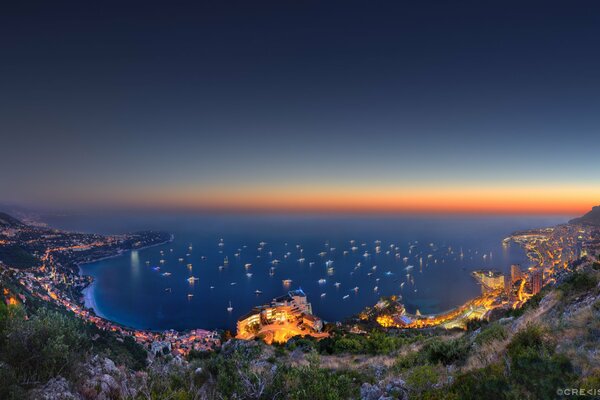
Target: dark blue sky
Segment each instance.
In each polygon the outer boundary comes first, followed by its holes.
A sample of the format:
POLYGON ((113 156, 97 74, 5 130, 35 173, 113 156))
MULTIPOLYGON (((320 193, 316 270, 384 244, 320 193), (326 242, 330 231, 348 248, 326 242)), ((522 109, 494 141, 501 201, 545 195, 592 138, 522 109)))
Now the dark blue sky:
POLYGON ((232 191, 239 197, 257 188, 366 187, 372 186, 411 190, 439 185, 515 187, 537 182, 541 185, 576 184, 600 188, 600 3, 594 1, 320 2, 305 1, 235 2, 74 2, 4 3, 0 9, 0 133, 2 140, 0 163, 0 201, 32 201, 42 194, 57 201, 103 194, 104 200, 156 196, 168 190, 191 196, 232 191))

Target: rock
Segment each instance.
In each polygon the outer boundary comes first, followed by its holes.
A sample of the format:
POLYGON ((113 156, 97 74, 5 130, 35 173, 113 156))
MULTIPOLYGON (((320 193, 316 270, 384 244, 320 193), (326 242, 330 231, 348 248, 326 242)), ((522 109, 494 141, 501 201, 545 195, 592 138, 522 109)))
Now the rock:
POLYGON ((29 393, 29 398, 33 400, 81 400, 81 395, 72 392, 70 384, 67 380, 61 377, 57 378, 54 378, 48 381, 42 388, 33 390, 29 393))
POLYGON ((360 392, 361 400, 380 400, 378 399, 384 395, 383 391, 380 387, 376 385, 372 385, 368 383, 363 383, 361 387, 360 392))

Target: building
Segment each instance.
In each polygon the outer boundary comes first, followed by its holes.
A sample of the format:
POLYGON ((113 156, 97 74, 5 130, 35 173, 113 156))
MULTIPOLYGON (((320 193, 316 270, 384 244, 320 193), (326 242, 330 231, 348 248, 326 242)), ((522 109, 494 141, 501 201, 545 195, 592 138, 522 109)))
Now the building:
POLYGON ((319 332, 321 331, 323 327, 323 323, 321 319, 311 314, 303 314, 302 317, 302 323, 306 326, 315 331, 319 332))
POLYGON ((504 278, 504 291, 507 297, 511 298, 513 290, 513 286, 512 277, 509 275, 505 275, 504 278))
POLYGON ((535 268, 531 270, 531 290, 533 295, 534 295, 540 292, 543 286, 543 269, 537 268, 535 268))
POLYGON ((523 275, 519 264, 512 264, 511 267, 511 280, 513 284, 523 278, 523 275))
POLYGON ((501 290, 505 289, 504 275, 496 271, 475 271, 471 274, 481 283, 482 289, 482 293, 485 294, 491 291, 501 290))
POLYGON ((302 324, 317 332, 321 331, 323 324, 322 320, 312 314, 312 309, 311 305, 307 300, 306 294, 300 289, 289 292, 285 295, 276 298, 266 305, 255 307, 248 313, 238 318, 237 325, 237 331, 238 335, 253 334, 260 330, 262 326, 286 322, 302 324))

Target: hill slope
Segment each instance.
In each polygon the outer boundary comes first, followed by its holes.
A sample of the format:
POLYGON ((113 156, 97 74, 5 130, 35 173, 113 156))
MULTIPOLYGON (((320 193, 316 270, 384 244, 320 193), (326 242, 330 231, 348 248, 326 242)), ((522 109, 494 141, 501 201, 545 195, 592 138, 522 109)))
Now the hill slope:
POLYGON ((594 206, 592 210, 581 217, 573 219, 568 223, 572 224, 579 224, 595 226, 600 226, 600 206, 594 206))
POLYGON ((15 228, 25 226, 22 222, 6 213, 0 212, 0 228, 15 228))

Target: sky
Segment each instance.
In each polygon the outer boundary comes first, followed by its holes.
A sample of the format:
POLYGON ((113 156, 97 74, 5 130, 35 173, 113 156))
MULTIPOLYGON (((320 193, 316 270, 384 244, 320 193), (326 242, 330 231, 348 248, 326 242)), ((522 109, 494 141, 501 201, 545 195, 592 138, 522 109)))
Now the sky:
POLYGON ((39 205, 220 210, 414 212, 581 213, 600 203, 600 4, 596 1, 343 1, 60 2, 4 2, 0 7, 0 203, 39 205))

